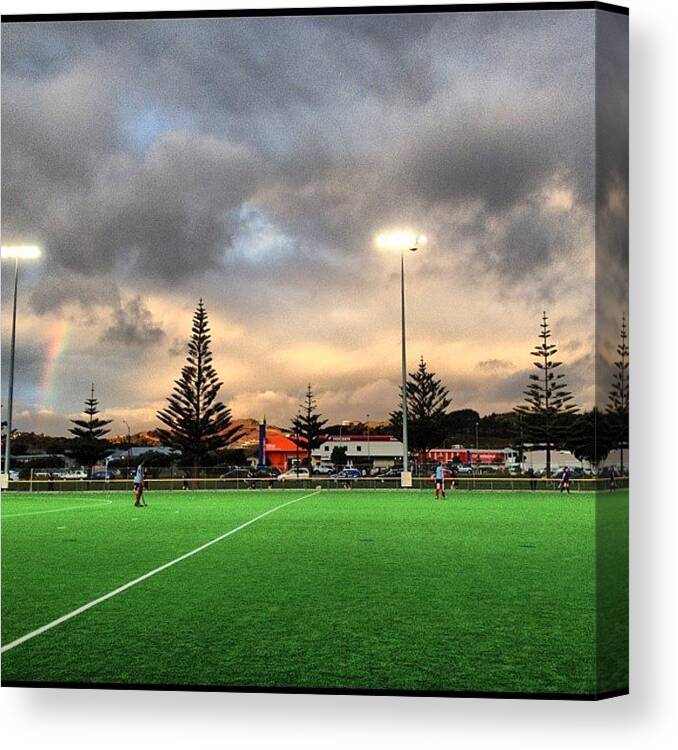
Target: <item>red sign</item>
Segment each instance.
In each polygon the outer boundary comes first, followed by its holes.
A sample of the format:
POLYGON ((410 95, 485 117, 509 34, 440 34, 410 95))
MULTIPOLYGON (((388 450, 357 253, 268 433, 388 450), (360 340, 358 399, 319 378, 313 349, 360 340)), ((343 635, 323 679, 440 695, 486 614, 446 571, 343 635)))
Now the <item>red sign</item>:
POLYGON ((505 455, 502 450, 480 449, 479 450, 463 448, 458 449, 434 449, 428 452, 429 459, 436 461, 449 462, 456 462, 476 464, 505 464, 505 455))

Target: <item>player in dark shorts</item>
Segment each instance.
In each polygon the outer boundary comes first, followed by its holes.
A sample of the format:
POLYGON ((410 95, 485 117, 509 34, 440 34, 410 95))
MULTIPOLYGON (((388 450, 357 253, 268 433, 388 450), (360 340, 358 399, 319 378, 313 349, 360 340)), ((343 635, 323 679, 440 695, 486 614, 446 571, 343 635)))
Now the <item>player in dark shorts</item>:
POLYGON ((434 477, 434 488, 435 498, 438 499, 442 496, 443 498, 447 496, 445 495, 444 480, 444 470, 442 462, 439 462, 435 470, 434 477))
POLYGON ((144 483, 144 472, 143 465, 141 462, 137 468, 134 479, 135 507, 148 507, 143 497, 144 483))
POLYGON ((570 471, 568 467, 564 467, 561 480, 560 486, 560 490, 561 494, 565 489, 569 495, 570 493, 570 488, 571 476, 570 471))
POLYGON ((609 487, 610 491, 614 491, 617 487, 616 474, 615 468, 611 467, 609 471, 609 487))

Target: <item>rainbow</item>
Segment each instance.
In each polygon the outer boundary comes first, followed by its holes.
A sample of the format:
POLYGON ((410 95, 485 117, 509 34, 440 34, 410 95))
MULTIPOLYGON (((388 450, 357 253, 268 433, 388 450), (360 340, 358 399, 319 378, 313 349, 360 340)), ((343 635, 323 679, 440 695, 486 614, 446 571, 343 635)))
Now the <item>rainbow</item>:
POLYGON ((55 380, 55 371, 60 356, 64 350, 69 330, 69 325, 67 321, 62 318, 53 322, 50 328, 49 340, 43 364, 41 380, 41 388, 45 405, 49 405, 55 380))

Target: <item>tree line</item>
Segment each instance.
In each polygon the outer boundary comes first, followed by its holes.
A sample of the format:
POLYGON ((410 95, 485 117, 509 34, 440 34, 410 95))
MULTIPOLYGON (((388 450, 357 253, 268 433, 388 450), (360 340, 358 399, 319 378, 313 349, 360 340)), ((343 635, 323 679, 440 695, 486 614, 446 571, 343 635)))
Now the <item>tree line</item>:
MULTIPOLYGON (((568 387, 546 312, 541 319, 536 345, 531 352, 535 371, 529 375, 521 403, 509 414, 481 417, 472 409, 450 411, 452 400, 448 387, 430 370, 422 355, 415 371, 408 374, 406 386, 409 444, 413 452, 427 454, 433 447, 443 447, 463 434, 467 441, 480 427, 505 431, 520 450, 526 445, 546 451, 546 473, 550 475, 552 451, 563 449, 571 451, 578 459, 597 464, 603 461, 612 449, 620 450, 622 473, 624 469, 624 451, 628 444, 629 390, 629 351, 626 318, 622 319, 612 382, 606 407, 582 412, 568 387)), ((201 298, 194 314, 185 363, 164 408, 156 414, 162 425, 155 432, 164 445, 180 453, 183 465, 201 466, 211 456, 233 444, 243 433, 232 421, 231 410, 217 398, 222 385, 212 361, 211 338, 207 312, 201 298)), ((106 437, 111 420, 101 419, 93 383, 82 418, 72 420, 70 453, 84 465, 93 466, 110 448, 106 437)), ((312 453, 327 432, 327 421, 322 415, 310 382, 297 412, 291 419, 289 433, 305 454, 305 462, 310 463, 312 453)), ((387 430, 402 439, 402 408, 390 412, 387 430)))
MULTIPOLYGON (((476 427, 476 438, 482 421, 498 426, 511 436, 513 444, 523 453, 525 446, 546 451, 546 475, 550 477, 552 453, 557 450, 569 450, 577 459, 597 465, 604 461, 614 448, 620 451, 620 471, 624 473, 624 452, 628 444, 629 416, 629 353, 626 320, 622 317, 619 341, 607 406, 603 411, 597 408, 582 412, 576 404, 572 393, 568 388, 562 362, 557 358, 558 348, 552 341, 552 333, 545 310, 541 320, 537 343, 531 353, 536 372, 530 373, 523 395, 525 401, 515 406, 511 415, 491 415, 482 419, 474 410, 449 411, 452 400, 449 390, 429 367, 422 356, 415 371, 407 374, 406 393, 408 412, 408 441, 412 452, 426 455, 433 447, 446 447, 462 424, 467 438, 471 424, 476 427)), ((304 442, 309 463, 312 450, 318 447, 326 422, 318 411, 312 388, 309 383, 305 400, 293 422, 293 430, 304 442)), ((389 429, 402 440, 402 407, 390 412, 389 429)))

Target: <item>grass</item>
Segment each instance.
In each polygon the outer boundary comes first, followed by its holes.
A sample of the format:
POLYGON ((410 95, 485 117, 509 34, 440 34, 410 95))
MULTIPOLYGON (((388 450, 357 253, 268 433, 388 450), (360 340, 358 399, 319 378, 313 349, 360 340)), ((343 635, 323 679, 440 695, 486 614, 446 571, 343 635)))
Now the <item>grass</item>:
MULTIPOLYGON (((426 492, 324 491, 273 512, 236 533, 85 612, 2 654, 2 681, 108 683, 485 692, 593 693, 601 682, 596 655, 596 506, 594 494, 563 496, 548 493, 456 493, 437 503, 426 492)), ((128 494, 77 493, 52 495, 4 494, 2 500, 2 641, 4 645, 273 508, 309 490, 148 493, 149 509, 134 509, 128 494)), ((613 676, 607 678, 606 689, 624 689, 627 680, 621 644, 613 676)), ((606 498, 625 519, 626 491, 606 498)))

